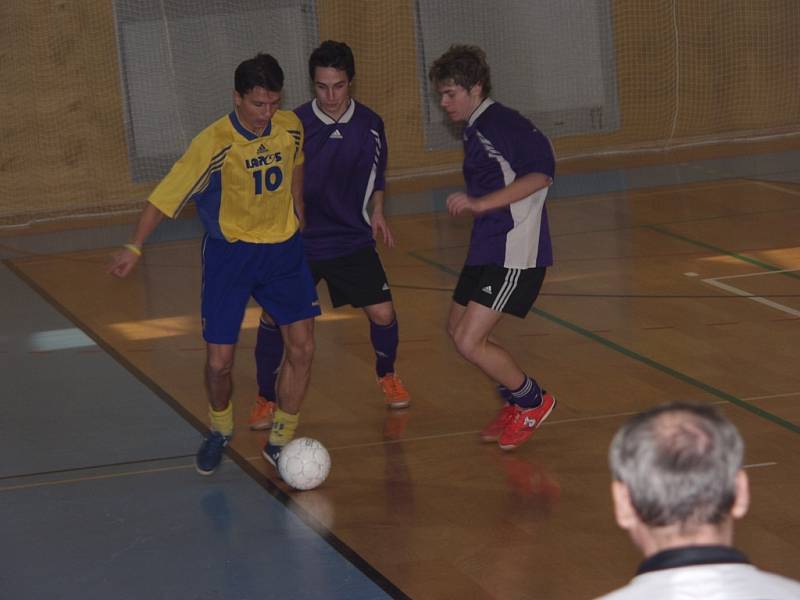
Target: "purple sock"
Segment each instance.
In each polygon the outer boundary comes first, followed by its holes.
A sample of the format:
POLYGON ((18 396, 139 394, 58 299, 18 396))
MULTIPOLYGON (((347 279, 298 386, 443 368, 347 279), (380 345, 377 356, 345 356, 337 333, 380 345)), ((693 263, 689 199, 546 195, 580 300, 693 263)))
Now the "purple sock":
POLYGON ((379 379, 389 373, 393 373, 399 341, 399 332, 397 318, 389 325, 385 326, 381 326, 370 321, 370 337, 376 357, 376 372, 379 379))
POLYGON ((503 401, 509 404, 514 404, 515 401, 510 390, 502 384, 497 384, 497 390, 498 394, 503 401))
POLYGON ((532 408, 540 405, 542 401, 542 392, 537 382, 526 375, 525 380, 520 388, 511 392, 512 398, 512 402, 523 408, 532 408))
POLYGON ((284 343, 278 327, 268 325, 261 321, 258 330, 255 354, 257 381, 260 396, 272 401, 276 401, 276 383, 284 351, 284 343))

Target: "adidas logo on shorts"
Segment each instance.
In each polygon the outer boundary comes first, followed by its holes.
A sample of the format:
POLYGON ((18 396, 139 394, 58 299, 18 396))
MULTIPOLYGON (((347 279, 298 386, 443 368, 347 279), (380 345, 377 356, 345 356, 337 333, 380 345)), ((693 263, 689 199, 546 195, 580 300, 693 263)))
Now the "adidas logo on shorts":
POLYGON ((488 286, 483 287, 481 291, 483 292, 491 295, 492 293, 492 289, 491 285, 486 285, 488 286))
POLYGON ((389 284, 385 282, 382 287, 382 291, 386 291, 390 289, 389 284))

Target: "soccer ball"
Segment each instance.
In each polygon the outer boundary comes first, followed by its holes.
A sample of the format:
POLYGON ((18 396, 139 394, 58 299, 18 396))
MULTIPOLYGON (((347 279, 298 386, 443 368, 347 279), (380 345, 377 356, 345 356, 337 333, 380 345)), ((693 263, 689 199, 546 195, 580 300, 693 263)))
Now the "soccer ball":
POLYGON ((278 460, 278 470, 283 480, 291 487, 298 490, 310 490, 316 488, 325 480, 329 473, 331 465, 330 455, 325 447, 317 440, 305 437, 301 437, 291 441, 281 450, 278 460))

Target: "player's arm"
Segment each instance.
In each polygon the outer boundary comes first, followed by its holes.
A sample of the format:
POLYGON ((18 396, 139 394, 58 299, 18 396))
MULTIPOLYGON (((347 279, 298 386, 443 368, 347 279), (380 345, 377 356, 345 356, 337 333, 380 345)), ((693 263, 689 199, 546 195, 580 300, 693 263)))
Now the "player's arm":
POLYGON ((141 257, 142 247, 149 236, 166 216, 152 204, 148 202, 140 214, 139 220, 128 243, 124 245, 123 249, 113 255, 111 265, 107 268, 108 273, 121 277, 127 276, 141 257))
POLYGON ((304 171, 303 164, 293 166, 292 176, 291 193, 295 212, 299 222, 299 229, 302 230, 305 225, 303 190, 303 177, 304 171))
POLYGON ((525 198, 552 184, 552 180, 548 175, 541 173, 529 173, 517 179, 507 186, 479 198, 472 198, 464 192, 459 192, 449 195, 447 199, 448 212, 453 216, 458 215, 465 211, 469 211, 476 215, 507 206, 525 198))
POLYGON ((385 195, 383 190, 376 190, 372 196, 373 209, 371 219, 371 223, 373 235, 376 239, 381 239, 389 247, 394 247, 395 241, 392 233, 384 215, 384 201, 385 195))

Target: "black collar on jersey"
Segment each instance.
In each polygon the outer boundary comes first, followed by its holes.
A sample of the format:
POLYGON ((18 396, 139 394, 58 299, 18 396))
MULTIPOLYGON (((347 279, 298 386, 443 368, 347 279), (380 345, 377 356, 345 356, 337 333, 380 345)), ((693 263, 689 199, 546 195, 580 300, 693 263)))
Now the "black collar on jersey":
POLYGON ((737 563, 750 564, 746 556, 731 546, 689 546, 669 549, 656 553, 642 562, 637 571, 637 575, 649 572, 688 566, 725 563, 737 563))
POLYGON ((271 131, 272 124, 270 119, 261 136, 259 136, 249 130, 241 123, 235 110, 229 114, 230 120, 235 129, 244 137, 249 141, 255 140, 260 137, 265 137, 269 135, 271 131))

